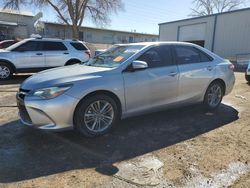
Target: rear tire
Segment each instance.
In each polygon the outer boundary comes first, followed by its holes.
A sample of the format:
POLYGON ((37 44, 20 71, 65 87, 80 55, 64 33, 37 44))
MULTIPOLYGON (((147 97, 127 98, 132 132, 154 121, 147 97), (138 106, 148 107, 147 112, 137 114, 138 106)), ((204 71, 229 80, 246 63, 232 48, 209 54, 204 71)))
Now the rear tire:
POLYGON ((212 82, 207 89, 204 99, 203 103, 206 108, 206 109, 210 110, 214 110, 219 107, 223 98, 224 93, 224 89, 221 83, 217 81, 213 82, 212 82))
POLYGON ((95 95, 81 101, 77 107, 74 116, 74 128, 83 135, 87 137, 94 137, 103 135, 110 131, 110 130, 116 123, 118 119, 119 115, 119 110, 117 105, 115 101, 110 97, 106 95, 95 95))
POLYGON ((0 62, 0 80, 8 80, 12 78, 13 74, 13 70, 11 66, 6 63, 2 62, 0 62))

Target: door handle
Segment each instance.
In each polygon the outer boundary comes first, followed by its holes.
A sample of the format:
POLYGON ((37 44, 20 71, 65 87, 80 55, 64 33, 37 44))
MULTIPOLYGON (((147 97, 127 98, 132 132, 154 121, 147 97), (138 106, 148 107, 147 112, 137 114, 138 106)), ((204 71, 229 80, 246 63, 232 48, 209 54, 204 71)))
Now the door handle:
POLYGON ((64 54, 67 54, 65 55, 70 54, 68 52, 64 52, 64 54))
POLYGON ((36 55, 43 55, 43 53, 36 53, 36 55))
POLYGON ((179 73, 175 72, 170 72, 168 75, 169 76, 174 77, 179 73))
POLYGON ((208 70, 210 71, 214 68, 212 66, 208 66, 207 69, 208 70))

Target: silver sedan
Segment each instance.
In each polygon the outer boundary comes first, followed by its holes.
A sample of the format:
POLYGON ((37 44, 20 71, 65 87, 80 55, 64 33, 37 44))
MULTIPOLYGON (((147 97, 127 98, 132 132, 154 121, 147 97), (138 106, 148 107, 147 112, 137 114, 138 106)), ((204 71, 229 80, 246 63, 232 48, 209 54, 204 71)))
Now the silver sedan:
POLYGON ((193 44, 176 42, 155 42, 153 43, 143 43, 116 45, 99 55, 82 64, 48 70, 39 73, 25 80, 17 94, 17 101, 19 108, 20 120, 27 125, 42 129, 58 129, 73 128, 77 130, 85 136, 92 137, 105 134, 116 124, 117 120, 137 115, 156 111, 168 108, 177 107, 189 104, 198 103, 203 103, 208 110, 214 110, 219 106, 223 97, 232 91, 235 81, 233 69, 235 67, 228 61, 205 49, 193 44))

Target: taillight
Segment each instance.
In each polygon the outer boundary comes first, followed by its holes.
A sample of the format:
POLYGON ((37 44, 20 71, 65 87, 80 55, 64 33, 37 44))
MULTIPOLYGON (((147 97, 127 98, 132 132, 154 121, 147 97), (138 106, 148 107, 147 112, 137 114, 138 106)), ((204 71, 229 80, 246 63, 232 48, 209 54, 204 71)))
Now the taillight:
POLYGON ((90 50, 88 50, 84 52, 89 56, 90 59, 91 55, 91 54, 90 50))
POLYGON ((233 64, 231 64, 228 66, 230 70, 234 71, 235 67, 233 64))

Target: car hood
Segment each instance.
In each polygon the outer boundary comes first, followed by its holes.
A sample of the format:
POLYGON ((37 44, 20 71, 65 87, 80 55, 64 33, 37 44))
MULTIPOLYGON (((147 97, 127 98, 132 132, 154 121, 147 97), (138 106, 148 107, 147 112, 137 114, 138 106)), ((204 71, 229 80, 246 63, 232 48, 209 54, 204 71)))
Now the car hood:
POLYGON ((94 67, 82 65, 78 64, 78 65, 65 66, 63 67, 51 69, 44 71, 38 73, 32 76, 25 80, 21 86, 22 89, 33 90, 35 89, 49 87, 62 84, 71 83, 75 82, 76 81, 90 79, 98 77, 101 77, 112 69, 108 68, 94 67))
POLYGON ((11 51, 9 51, 4 49, 0 49, 0 53, 7 53, 11 51))

